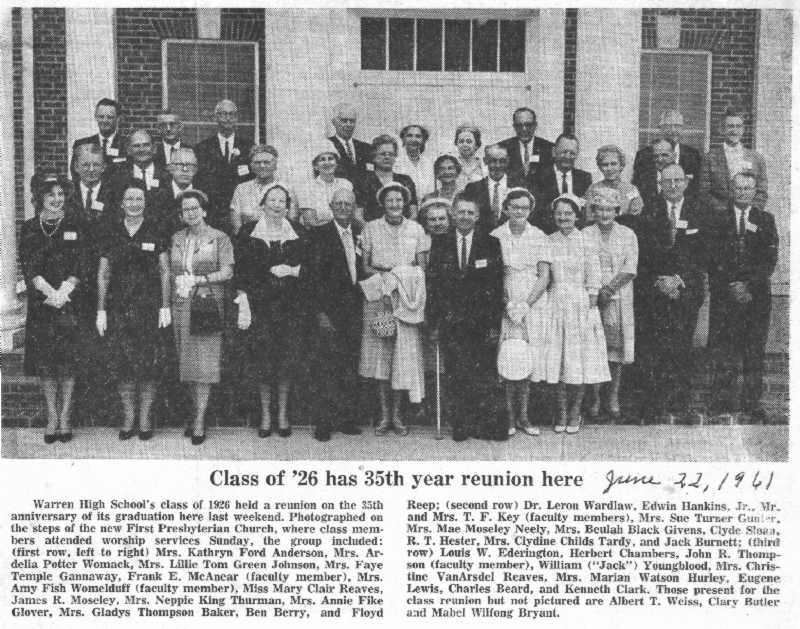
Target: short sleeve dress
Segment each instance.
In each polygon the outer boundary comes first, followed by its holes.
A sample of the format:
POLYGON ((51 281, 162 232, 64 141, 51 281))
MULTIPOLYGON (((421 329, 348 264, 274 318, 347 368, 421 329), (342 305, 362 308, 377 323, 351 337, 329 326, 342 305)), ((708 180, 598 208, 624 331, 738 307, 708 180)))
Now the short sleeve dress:
MULTIPOLYGON (((234 255, 231 240, 222 231, 206 226, 199 236, 193 236, 186 227, 172 235, 170 259, 172 286, 172 319, 179 363, 180 381, 212 384, 219 383, 221 370, 222 332, 202 335, 190 334, 191 295, 187 298, 180 297, 175 289, 175 278, 185 273, 201 276, 216 272, 225 266, 234 264, 234 255)), ((197 287, 197 291, 211 291, 225 322, 226 283, 217 283, 210 286, 197 287)))
POLYGON ((597 294, 600 287, 600 266, 597 252, 578 229, 573 229, 567 236, 558 231, 549 236, 552 260, 551 269, 551 285, 549 289, 550 311, 549 339, 547 347, 546 381, 550 383, 564 383, 573 385, 601 383, 610 380, 604 333, 598 309, 589 307, 589 294, 597 294))
MULTIPOLYGON (((516 235, 511 232, 508 221, 497 228, 491 234, 500 241, 502 251, 504 268, 504 286, 506 303, 526 303, 538 278, 538 264, 542 262, 551 263, 550 242, 547 236, 535 226, 528 224, 522 234, 516 235)), ((539 299, 529 308, 521 324, 514 323, 505 309, 501 327, 501 340, 512 338, 522 338, 528 341, 531 353, 532 365, 531 380, 535 382, 546 380, 546 355, 550 320, 549 297, 546 290, 539 299)))
POLYGON ((130 235, 122 219, 115 221, 109 226, 101 248, 101 257, 108 259, 110 274, 106 305, 108 320, 108 338, 112 368, 116 376, 123 380, 150 381, 158 379, 164 356, 163 332, 158 327, 158 316, 161 305, 161 281, 159 256, 170 249, 162 228, 152 219, 145 219, 136 232, 130 235))
POLYGON ((88 245, 86 234, 79 219, 67 215, 53 228, 47 228, 37 216, 25 222, 21 230, 19 255, 28 293, 26 324, 24 370, 26 375, 44 377, 70 377, 74 375, 89 335, 85 325, 81 325, 83 286, 78 286, 62 308, 58 309, 45 304, 46 297, 32 285, 33 279, 39 275, 56 290, 70 277, 85 280, 88 245))
MULTIPOLYGON (((397 226, 390 225, 383 217, 367 223, 362 232, 362 245, 364 260, 371 260, 372 265, 387 268, 413 264, 418 253, 429 250, 430 242, 421 226, 413 220, 405 219, 397 226)), ((365 300, 359 372, 362 377, 388 381, 392 376, 392 367, 395 338, 378 338, 370 328, 370 322, 385 310, 382 300, 372 301, 365 300)), ((420 357, 422 360, 422 349, 420 344, 420 357)), ((420 364, 419 369, 424 369, 424 365, 420 364)))

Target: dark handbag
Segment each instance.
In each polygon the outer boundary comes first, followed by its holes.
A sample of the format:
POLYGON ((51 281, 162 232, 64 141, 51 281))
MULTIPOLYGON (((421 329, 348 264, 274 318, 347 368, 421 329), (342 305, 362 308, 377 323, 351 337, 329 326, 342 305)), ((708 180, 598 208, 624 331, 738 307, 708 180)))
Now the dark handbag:
POLYGON ((195 288, 191 298, 190 317, 190 335, 208 335, 221 332, 223 328, 222 316, 218 305, 214 295, 213 289, 209 286, 207 291, 200 292, 195 288))

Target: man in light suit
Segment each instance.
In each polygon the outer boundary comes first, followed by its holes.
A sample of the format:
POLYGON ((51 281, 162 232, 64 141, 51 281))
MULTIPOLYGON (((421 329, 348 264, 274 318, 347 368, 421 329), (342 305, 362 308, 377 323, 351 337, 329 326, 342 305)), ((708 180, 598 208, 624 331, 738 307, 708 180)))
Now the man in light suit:
POLYGON ((358 282, 358 270, 361 266, 361 255, 359 243, 360 232, 353 222, 356 205, 355 194, 351 191, 343 188, 334 192, 331 203, 334 220, 312 231, 310 238, 311 255, 307 270, 307 276, 318 324, 316 339, 317 347, 314 353, 320 377, 314 414, 316 418, 315 439, 327 442, 335 430, 352 436, 361 432, 356 423, 358 411, 358 381, 357 372, 360 347, 362 316, 362 295, 358 282))
POLYGON ((556 229, 550 206, 553 200, 562 194, 569 193, 581 199, 592 182, 591 173, 573 167, 579 153, 579 141, 574 135, 562 133, 557 139, 552 152, 553 164, 545 168, 540 168, 535 174, 531 173, 526 180, 525 187, 534 195, 536 210, 531 214, 529 221, 547 234, 555 233, 556 229))
MULTIPOLYGON (((660 116, 660 136, 670 141, 673 146, 674 162, 682 167, 689 182, 686 193, 689 196, 695 196, 699 188, 701 165, 701 156, 695 147, 680 142, 684 121, 682 114, 676 110, 665 110, 660 116)), ((633 167, 633 177, 632 181, 639 189, 643 195, 643 187, 650 189, 654 187, 652 183, 656 176, 656 164, 652 144, 641 148, 636 154, 633 167)))
POLYGON ((157 167, 166 170, 176 153, 182 148, 191 148, 191 145, 183 141, 182 135, 183 129, 183 123, 178 114, 168 108, 163 110, 158 116, 157 121, 157 127, 160 137, 160 141, 155 144, 153 160, 157 167))
POLYGON ((653 421, 670 423, 676 416, 685 421, 690 418, 692 363, 692 341, 699 311, 704 298, 703 273, 707 266, 708 224, 705 209, 696 202, 696 198, 685 196, 688 181, 680 165, 671 164, 662 171, 662 197, 644 218, 640 247, 639 282, 643 285, 642 299, 636 306, 645 321, 646 338, 642 333, 637 338, 637 353, 646 368, 646 415, 653 421))
POLYGON ((713 147, 704 158, 701 174, 700 193, 712 208, 723 212, 727 211, 735 196, 733 178, 737 173, 747 171, 756 178, 756 191, 752 204, 757 209, 764 211, 768 196, 768 186, 765 162, 761 154, 742 145, 741 140, 744 133, 744 120, 735 110, 728 109, 722 122, 722 133, 725 139, 722 146, 713 147))
POLYGON ((508 157, 508 171, 511 176, 523 180, 531 174, 547 168, 552 165, 552 159, 553 143, 543 138, 535 136, 537 125, 536 113, 528 107, 521 107, 516 110, 512 117, 513 126, 516 136, 497 143, 506 149, 508 157))
POLYGON ((476 202, 479 212, 479 222, 481 229, 488 233, 508 218, 502 212, 502 203, 507 193, 511 188, 524 186, 524 180, 514 175, 508 174, 508 154, 507 149, 499 144, 495 144, 486 147, 484 154, 484 159, 488 172, 488 176, 478 181, 469 183, 464 189, 463 196, 476 202))
POLYGON ((431 340, 441 343, 447 368, 448 391, 453 402, 450 422, 454 441, 462 441, 470 437, 497 440, 508 439, 508 427, 504 417, 497 417, 493 404, 495 397, 497 341, 503 308, 503 264, 500 242, 479 226, 479 212, 476 202, 457 194, 453 203, 452 216, 455 227, 446 234, 433 238, 429 268, 429 283, 428 310, 431 340))
MULTIPOLYGON (((212 205, 221 212, 228 212, 233 192, 238 184, 253 178, 249 167, 250 151, 252 147, 252 140, 235 133, 238 121, 238 108, 231 100, 222 100, 215 106, 215 118, 218 129, 216 134, 198 143, 195 150, 199 165, 196 180, 199 189, 210 191, 212 205)), ((209 224, 216 228, 227 227, 228 214, 224 216, 209 217, 209 224)))
POLYGON ((709 270, 710 300, 709 343, 715 360, 710 407, 712 413, 726 413, 737 409, 760 421, 767 418, 761 403, 763 380, 763 367, 771 310, 771 287, 770 278, 776 265, 778 250, 778 236, 772 214, 756 207, 757 179, 754 174, 746 171, 733 176, 734 198, 730 208, 723 212, 715 213, 709 270), (734 390, 740 361, 742 365, 743 389, 739 406, 731 404, 730 395, 734 390))
POLYGON ((70 170, 73 182, 78 182, 79 176, 75 166, 76 158, 76 151, 79 146, 85 144, 95 144, 101 147, 106 165, 111 166, 125 161, 124 141, 119 132, 119 122, 121 115, 121 109, 118 102, 109 98, 102 98, 95 107, 95 118, 99 132, 94 135, 78 139, 73 143, 70 170))
POLYGON ((359 184, 371 162, 371 144, 353 138, 354 131, 357 123, 357 111, 354 105, 347 103, 339 103, 334 108, 331 121, 335 130, 335 134, 327 139, 333 144, 339 156, 336 176, 348 179, 353 183, 354 189, 359 189, 359 184))

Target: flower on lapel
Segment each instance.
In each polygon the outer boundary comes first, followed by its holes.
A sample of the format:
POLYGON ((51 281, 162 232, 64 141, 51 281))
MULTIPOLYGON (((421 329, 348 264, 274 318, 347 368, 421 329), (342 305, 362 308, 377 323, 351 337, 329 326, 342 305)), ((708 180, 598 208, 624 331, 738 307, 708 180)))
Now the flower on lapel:
POLYGON ((233 157, 238 157, 240 154, 240 152, 238 148, 234 147, 232 150, 231 155, 233 157))

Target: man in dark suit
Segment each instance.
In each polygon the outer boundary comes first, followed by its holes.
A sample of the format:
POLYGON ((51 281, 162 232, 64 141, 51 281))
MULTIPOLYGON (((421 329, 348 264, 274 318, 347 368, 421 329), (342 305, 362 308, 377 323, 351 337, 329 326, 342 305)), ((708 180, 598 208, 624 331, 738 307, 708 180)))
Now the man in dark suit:
POLYGON ((153 161, 159 169, 166 170, 176 153, 182 148, 191 148, 191 145, 183 141, 182 136, 183 128, 183 124, 178 114, 168 108, 163 110, 158 116, 157 121, 157 127, 160 137, 160 141, 155 144, 153 161))
POLYGON ((657 137, 652 141, 649 153, 653 160, 649 165, 641 164, 639 170, 634 172, 632 183, 638 188, 644 203, 644 213, 657 205, 661 199, 662 188, 661 183, 663 169, 675 162, 675 145, 673 141, 665 137, 657 137))
MULTIPOLYGON (((672 143, 674 156, 672 161, 682 167, 689 181, 686 193, 687 196, 695 197, 699 190, 701 166, 701 156, 698 150, 691 146, 680 142, 680 138, 684 123, 683 115, 678 110, 667 110, 662 113, 660 120, 660 135, 672 143)), ((644 198, 643 188, 653 189, 657 186, 656 173, 657 169, 652 144, 639 150, 635 156, 632 181, 639 189, 644 198)))
POLYGON ((361 259, 358 228, 352 223, 357 203, 353 191, 339 188, 333 195, 330 206, 335 220, 311 231, 311 254, 307 272, 318 323, 317 350, 314 354, 319 378, 315 412, 316 422, 314 437, 320 441, 328 441, 334 429, 349 435, 361 433, 355 421, 358 410, 358 370, 362 317, 362 294, 357 282, 361 259))
POLYGON ((335 130, 335 134, 327 139, 334 145, 339 157, 336 176, 348 179, 353 183, 354 189, 358 189, 360 182, 367 170, 372 164, 371 157, 371 145, 352 137, 357 121, 357 112, 355 106, 349 103, 338 103, 333 111, 333 116, 331 121, 335 130))
POLYGON ((489 234, 495 227, 504 222, 508 219, 502 212, 502 203, 507 193, 511 188, 524 186, 524 180, 516 176, 508 175, 508 154, 506 148, 498 144, 485 147, 484 158, 488 171, 488 176, 478 181, 469 183, 464 189, 463 196, 476 202, 479 212, 479 224, 481 229, 489 234))
POLYGON ((516 109, 512 117, 513 126, 516 136, 502 141, 498 143, 506 149, 509 161, 508 168, 509 175, 523 180, 529 175, 552 166, 553 143, 543 138, 535 136, 537 125, 536 113, 532 109, 525 107, 516 109))
POLYGON ((197 179, 198 187, 211 193, 213 206, 218 208, 221 214, 210 219, 209 224, 219 229, 225 224, 234 190, 238 184, 253 178, 249 167, 250 151, 252 147, 252 140, 236 133, 238 118, 238 108, 231 100, 222 100, 215 106, 215 118, 218 128, 217 133, 197 144, 195 151, 199 164, 197 179))
POLYGON ((507 439, 507 424, 495 416, 494 408, 496 373, 496 346, 503 308, 503 263, 499 241, 480 228, 478 222, 479 212, 476 202, 458 194, 453 201, 452 215, 455 228, 446 234, 434 237, 429 267, 430 288, 428 302, 431 339, 441 343, 447 368, 448 391, 452 400, 451 422, 455 442, 472 437, 499 440, 507 439))
POLYGON ((646 413, 651 420, 672 423, 675 414, 683 421, 690 419, 691 379, 693 371, 692 342, 699 310, 704 298, 703 273, 707 265, 708 224, 703 209, 693 198, 685 196, 688 180, 680 166, 673 164, 662 170, 662 197, 644 218, 640 248, 639 279, 643 287, 643 300, 636 306, 647 320, 647 336, 637 335, 637 355, 644 364, 646 379, 645 393, 646 413))
POLYGON ((117 211, 117 201, 112 187, 108 181, 105 159, 101 147, 96 144, 85 143, 77 146, 74 156, 74 166, 78 176, 73 192, 67 202, 67 211, 81 217, 90 233, 102 217, 117 211))
POLYGON ((710 408, 715 414, 735 410, 728 396, 734 388, 739 369, 738 364, 742 362, 743 388, 739 410, 758 420, 764 420, 766 415, 761 403, 763 380, 763 366, 771 309, 771 289, 770 278, 777 262, 778 238, 773 215, 755 206, 758 185, 755 173, 743 172, 733 176, 734 196, 732 207, 726 211, 714 214, 713 239, 709 278, 711 295, 709 344, 715 358, 710 408))
POLYGON ((579 153, 579 142, 574 135, 562 133, 557 139, 552 152, 553 164, 545 168, 541 168, 534 174, 529 174, 525 184, 528 189, 534 195, 536 211, 531 214, 529 221, 547 234, 555 233, 556 229, 550 208, 552 201, 560 195, 569 193, 581 199, 592 182, 591 174, 587 172, 574 167, 575 161, 579 153))
POLYGON ((78 175, 75 165, 77 148, 84 144, 95 144, 101 147, 106 165, 111 166, 125 161, 124 141, 119 132, 118 126, 121 113, 120 105, 115 100, 104 98, 97 102, 95 110, 95 118, 99 132, 94 135, 78 139, 73 143, 70 170, 73 182, 78 182, 78 175))
POLYGON ((154 148, 151 136, 146 130, 136 130, 129 137, 126 145, 127 161, 115 164, 110 173, 110 182, 115 191, 117 198, 121 198, 125 188, 132 179, 142 181, 147 192, 164 189, 169 185, 169 173, 164 169, 159 169, 153 161, 154 153, 154 148))
POLYGON ((756 190, 752 205, 758 209, 764 211, 768 196, 768 186, 765 162, 761 154, 742 145, 741 140, 744 130, 744 119, 735 111, 729 108, 724 117, 721 131, 725 141, 722 146, 713 147, 705 157, 702 165, 700 189, 705 201, 714 209, 723 213, 727 211, 735 196, 733 178, 738 172, 747 171, 756 178, 756 190))

